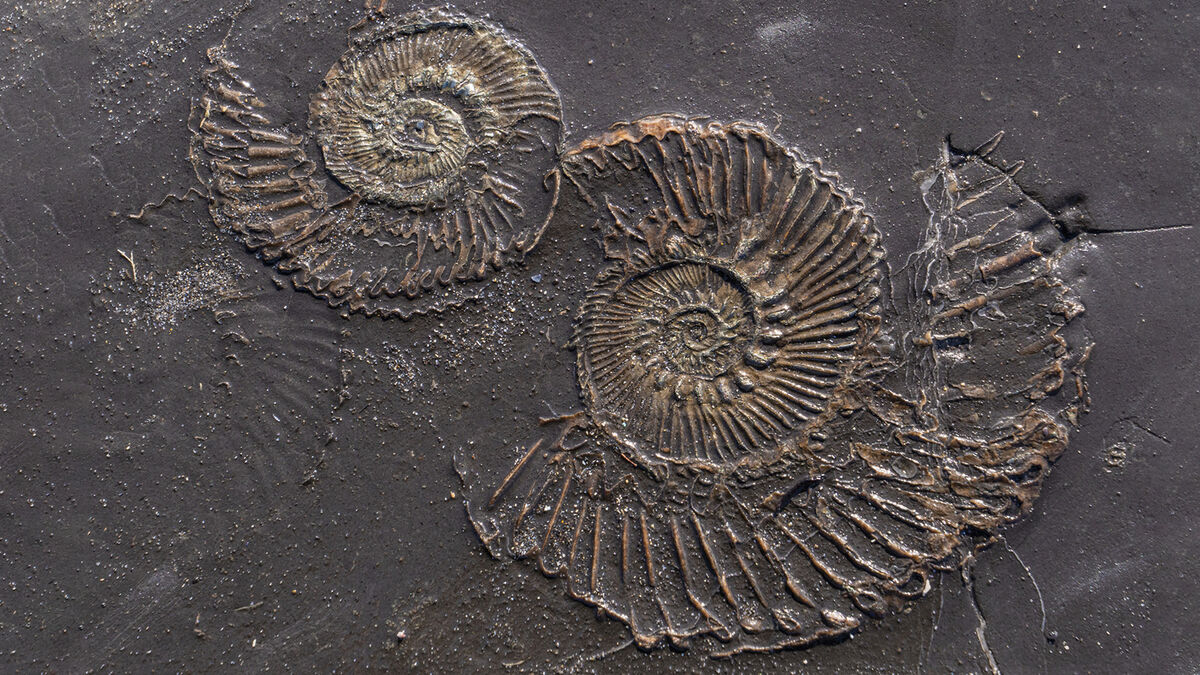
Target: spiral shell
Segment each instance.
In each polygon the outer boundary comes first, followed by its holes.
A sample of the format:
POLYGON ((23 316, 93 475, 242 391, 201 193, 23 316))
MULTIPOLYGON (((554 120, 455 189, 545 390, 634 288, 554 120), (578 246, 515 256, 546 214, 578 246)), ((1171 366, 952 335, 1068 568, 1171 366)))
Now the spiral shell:
POLYGON ((389 17, 374 14, 350 38, 348 50, 333 65, 311 100, 309 122, 328 173, 350 193, 345 199, 332 199, 315 175, 320 165, 308 156, 306 139, 278 122, 223 48, 209 51, 214 66, 206 72, 207 89, 194 114, 193 162, 208 185, 214 219, 292 277, 295 285, 348 310, 403 318, 461 303, 480 294, 469 287, 527 253, 538 243, 557 194, 557 182, 547 179, 563 148, 559 96, 529 51, 494 24, 442 8, 389 17))
POLYGON ((880 240, 868 215, 833 180, 774 141, 759 127, 747 124, 724 125, 664 116, 619 127, 567 160, 564 171, 578 184, 580 172, 618 160, 631 144, 663 198, 662 205, 639 214, 637 200, 643 184, 631 181, 627 195, 607 194, 608 204, 618 207, 636 252, 603 272, 585 302, 577 326, 578 378, 587 407, 598 423, 647 465, 678 464, 719 469, 766 462, 788 451, 827 410, 839 384, 854 370, 878 323, 880 240))
POLYGON ((1091 347, 1074 320, 1084 309, 1062 278, 1073 249, 1043 208, 1011 180, 1020 165, 1000 166, 989 155, 995 141, 969 154, 946 149, 923 186, 930 217, 922 246, 907 259, 915 279, 907 294, 883 302, 885 257, 871 220, 835 180, 778 143, 760 126, 661 116, 621 125, 567 153, 561 171, 564 190, 555 217, 604 231, 605 266, 584 299, 574 337, 583 410, 528 426, 517 447, 471 448, 456 457, 471 520, 491 554, 528 560, 546 576, 564 579, 567 594, 626 624, 639 647, 709 645, 714 655, 798 647, 844 636, 928 593, 934 573, 968 564, 981 541, 1028 510, 1087 400, 1082 370, 1091 347))
POLYGON ((367 199, 399 206, 419 206, 447 199, 456 188, 484 190, 486 173, 471 177, 467 185, 456 185, 470 161, 479 161, 500 148, 525 120, 536 117, 558 120, 561 110, 557 95, 527 50, 506 37, 503 31, 491 24, 440 9, 410 16, 376 27, 353 39, 349 49, 330 70, 310 105, 310 122, 321 144, 327 169, 342 183, 367 199))

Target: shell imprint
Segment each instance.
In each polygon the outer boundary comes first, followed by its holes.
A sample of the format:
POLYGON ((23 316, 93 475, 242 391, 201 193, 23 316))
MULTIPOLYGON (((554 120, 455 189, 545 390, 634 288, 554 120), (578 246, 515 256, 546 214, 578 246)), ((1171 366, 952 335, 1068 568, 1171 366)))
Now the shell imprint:
POLYGON ((577 375, 585 410, 541 423, 501 467, 479 464, 480 451, 458 457, 472 520, 491 553, 530 559, 548 576, 565 577, 568 593, 627 624, 639 646, 689 646, 699 636, 716 640, 715 655, 804 645, 845 634, 927 592, 932 571, 962 566, 978 539, 1019 516, 1036 496, 1050 461, 1066 447, 1067 425, 1085 404, 1081 368, 1087 349, 1070 348, 1065 326, 1083 309, 1056 275, 1063 255, 1072 248, 987 153, 947 153, 931 178, 927 198, 934 213, 925 245, 910 261, 920 272, 911 308, 886 317, 884 252, 872 221, 835 180, 773 139, 762 127, 661 116, 621 125, 567 153, 562 166, 563 194, 555 217, 604 226, 607 266, 596 278, 576 322, 577 375))
POLYGON ((330 70, 310 102, 310 123, 327 170, 351 195, 331 205, 306 150, 306 139, 273 120, 251 85, 239 77, 236 66, 222 50, 210 50, 213 67, 205 72, 207 89, 193 113, 193 163, 208 186, 213 219, 292 277, 295 285, 348 310, 402 318, 455 304, 473 296, 468 283, 483 280, 512 260, 520 258, 538 242, 557 193, 557 183, 546 180, 562 149, 561 109, 557 93, 530 53, 494 24, 443 8, 384 18, 375 15, 351 37, 349 48, 330 70))

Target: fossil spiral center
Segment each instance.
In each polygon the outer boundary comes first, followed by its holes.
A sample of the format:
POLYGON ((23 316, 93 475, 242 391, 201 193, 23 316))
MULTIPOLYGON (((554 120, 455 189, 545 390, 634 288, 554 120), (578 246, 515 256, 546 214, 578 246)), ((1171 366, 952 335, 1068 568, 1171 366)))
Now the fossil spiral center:
POLYGON ((392 82, 374 90, 364 91, 357 97, 338 99, 340 110, 329 111, 322 107, 322 146, 329 169, 343 184, 369 198, 401 205, 421 204, 444 198, 458 175, 472 147, 471 135, 461 113, 446 103, 412 90, 404 82, 392 82))
MULTIPOLYGON (((701 263, 686 262, 657 268, 631 278, 610 299, 614 310, 629 309, 625 327, 631 337, 626 345, 633 363, 640 364, 664 385, 682 378, 685 386, 692 388, 723 374, 739 362, 755 331, 752 304, 748 294, 728 270, 701 263)), ((612 314, 618 326, 622 321, 620 314, 612 314)))
POLYGON ((460 116, 448 107, 429 99, 409 99, 400 101, 392 108, 379 115, 367 117, 367 131, 373 134, 381 153, 392 162, 400 165, 410 176, 410 180, 427 179, 447 170, 457 168, 460 158, 458 154, 467 141, 467 131, 460 116))
MULTIPOLYGON (((661 343, 663 357, 677 372, 709 378, 725 372, 737 359, 735 346, 746 327, 745 314, 738 312, 722 314, 720 308, 701 305, 683 307, 667 316, 662 324, 661 343)), ((657 318, 648 320, 651 325, 658 323, 657 318)))
POLYGON ((739 446, 705 458, 683 450, 681 433, 696 433, 698 419, 713 420, 728 417, 738 398, 757 388, 761 372, 774 358, 763 350, 756 298, 733 270, 718 263, 684 260, 655 266, 598 289, 589 301, 578 335, 581 384, 594 416, 607 431, 650 465, 669 455, 674 460, 708 462, 733 458, 734 454, 749 451, 755 443, 748 437, 739 446))

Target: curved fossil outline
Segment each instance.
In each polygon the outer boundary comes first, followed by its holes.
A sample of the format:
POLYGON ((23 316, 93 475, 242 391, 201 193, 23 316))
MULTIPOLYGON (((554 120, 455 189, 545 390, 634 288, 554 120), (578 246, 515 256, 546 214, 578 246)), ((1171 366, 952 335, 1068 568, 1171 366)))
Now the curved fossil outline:
POLYGON ((560 98, 531 53, 496 24, 443 7, 393 16, 374 11, 352 31, 348 49, 332 67, 311 101, 310 122, 322 150, 323 167, 352 194, 334 204, 318 176, 318 161, 309 157, 309 134, 298 134, 281 125, 223 47, 209 49, 210 68, 204 71, 206 90, 193 107, 191 158, 199 179, 207 186, 213 220, 293 279, 293 284, 347 311, 402 318, 455 306, 480 294, 472 285, 527 254, 540 241, 559 191, 552 172, 564 145, 560 98))
MULTIPOLYGON (((822 411, 794 424, 772 453, 746 452, 754 461, 664 461, 613 429, 584 391, 584 411, 540 421, 503 469, 480 462, 480 450, 456 458, 472 523, 492 555, 530 560, 546 576, 563 578, 569 595, 626 624, 638 646, 687 648, 699 638, 716 640, 715 656, 804 646, 845 635, 927 593, 933 573, 962 566, 982 539, 1027 511, 1087 399, 1082 370, 1091 348, 1069 330, 1083 307, 1059 275, 1073 242, 1011 181, 1016 169, 992 161, 993 142, 970 153, 947 149, 924 187, 932 218, 922 248, 907 261, 918 295, 903 314, 896 303, 877 302, 886 264, 876 236, 864 235, 853 248, 863 257, 814 287, 829 289, 858 276, 842 306, 855 308, 864 323, 822 411)), ((580 313, 576 349, 586 349, 587 320, 612 296, 613 277, 638 278, 615 270, 671 265, 735 266, 756 255, 754 241, 783 242, 794 212, 813 213, 788 185, 796 175, 834 183, 818 166, 787 150, 760 125, 722 124, 665 114, 623 125, 566 153, 561 171, 565 191, 557 209, 565 218, 606 222, 605 253, 613 265, 600 273, 580 313)), ((816 228, 799 237, 795 246, 819 251, 836 227, 816 228)), ((802 301, 777 318, 804 315, 802 301)), ((635 398, 628 410, 645 409, 645 398, 635 398)), ((594 375, 580 372, 585 390, 594 375)), ((835 343, 837 335, 810 338, 835 343)))

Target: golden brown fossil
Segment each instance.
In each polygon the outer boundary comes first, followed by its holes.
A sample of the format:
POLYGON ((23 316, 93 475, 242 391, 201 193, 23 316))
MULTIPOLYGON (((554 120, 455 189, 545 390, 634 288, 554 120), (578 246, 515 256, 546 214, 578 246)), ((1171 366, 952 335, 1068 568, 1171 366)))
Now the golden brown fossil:
POLYGON ((560 170, 563 190, 553 222, 602 223, 606 262, 581 304, 574 335, 582 411, 530 424, 527 443, 513 451, 478 448, 457 458, 471 518, 492 554, 527 559, 548 576, 563 578, 570 595, 625 623, 641 647, 715 640, 714 655, 777 649, 841 636, 927 592, 931 573, 962 566, 977 545, 1029 509, 1052 460, 1066 448, 1069 424, 1087 402, 1082 377, 1087 339, 1071 332, 1082 307, 1061 279, 1064 259, 1075 247, 1053 216, 1015 186, 1014 171, 991 160, 992 143, 973 152, 946 151, 923 185, 931 217, 922 246, 896 271, 911 273, 909 296, 892 298, 886 257, 873 221, 837 180, 754 124, 656 116, 616 127, 566 153, 560 170))
POLYGON ((224 46, 209 51, 212 67, 205 71, 206 91, 194 108, 192 158, 199 177, 207 186, 214 220, 279 269, 291 273, 295 285, 348 310, 402 318, 462 302, 477 293, 470 287, 526 253, 538 242, 557 193, 557 183, 544 181, 560 154, 562 142, 561 108, 557 93, 531 54, 497 25, 446 9, 432 9, 391 17, 376 12, 353 30, 346 53, 333 65, 311 100, 309 124, 321 151, 315 154, 308 135, 292 132, 242 75, 224 46), (332 203, 319 171, 324 169, 351 194, 332 203))

